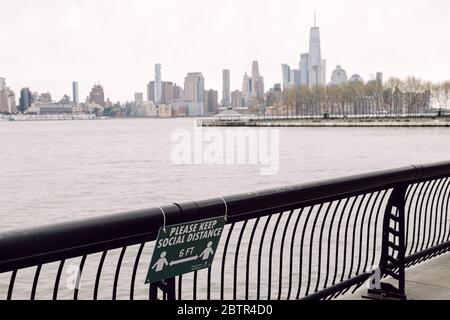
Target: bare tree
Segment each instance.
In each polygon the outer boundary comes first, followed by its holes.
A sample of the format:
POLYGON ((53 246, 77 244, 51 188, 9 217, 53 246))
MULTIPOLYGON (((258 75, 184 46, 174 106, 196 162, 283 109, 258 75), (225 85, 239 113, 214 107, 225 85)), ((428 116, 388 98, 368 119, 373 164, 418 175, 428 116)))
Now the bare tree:
POLYGON ((431 88, 431 92, 433 99, 433 100, 436 104, 441 110, 450 108, 449 107, 450 97, 450 81, 445 81, 445 82, 437 84, 433 84, 431 88))

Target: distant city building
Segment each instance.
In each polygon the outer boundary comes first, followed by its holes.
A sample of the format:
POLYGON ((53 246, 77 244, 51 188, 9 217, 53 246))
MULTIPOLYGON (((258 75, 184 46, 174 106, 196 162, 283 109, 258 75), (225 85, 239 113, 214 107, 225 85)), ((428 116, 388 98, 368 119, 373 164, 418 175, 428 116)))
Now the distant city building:
POLYGON ((353 74, 348 81, 350 82, 348 83, 356 83, 361 82, 359 83, 364 83, 364 81, 362 77, 358 74, 353 74))
POLYGON ((291 73, 290 66, 286 64, 283 64, 282 67, 282 80, 283 90, 287 89, 289 85, 291 82, 291 73))
POLYGON ((240 108, 242 105, 242 95, 241 91, 237 90, 236 90, 231 93, 231 107, 234 108, 240 108))
POLYGON ((162 76, 161 71, 162 67, 161 64, 156 64, 155 67, 155 79, 154 83, 155 87, 154 92, 154 102, 158 105, 160 102, 161 104, 162 94, 162 76))
POLYGON ((19 108, 19 112, 23 113, 27 111, 31 106, 32 100, 32 96, 31 92, 29 88, 24 88, 20 91, 19 108))
POLYGON ((0 78, 0 113, 15 113, 17 112, 17 108, 15 94, 10 88, 6 86, 6 82, 5 78, 0 78))
POLYGON ((160 100, 162 104, 170 104, 174 102, 174 83, 172 82, 162 82, 162 91, 161 100, 160 100))
POLYGON ((217 114, 219 106, 218 103, 218 91, 216 91, 212 89, 205 91, 205 113, 211 115, 217 114))
POLYGON ((250 78, 246 72, 243 79, 242 92, 242 99, 248 100, 251 98, 253 90, 253 85, 251 76, 250 78))
POLYGON ((40 115, 45 115, 66 114, 73 114, 73 112, 74 108, 69 104, 51 103, 33 103, 32 105, 27 112, 27 113, 40 115))
POLYGON ((326 82, 325 78, 326 72, 326 62, 322 59, 321 50, 320 36, 320 32, 318 27, 312 27, 310 33, 310 40, 309 63, 309 87, 318 86, 324 86, 326 82))
POLYGON ((230 70, 223 70, 223 80, 222 99, 222 106, 227 107, 231 105, 231 85, 230 74, 230 70))
POLYGON ((203 115, 204 103, 202 102, 191 102, 187 101, 185 103, 187 110, 188 115, 191 117, 195 117, 203 115))
POLYGON ((271 88, 267 94, 266 99, 266 107, 273 107, 277 101, 282 101, 282 85, 280 84, 275 84, 273 88, 271 88))
POLYGON ((156 82, 152 81, 147 85, 147 101, 150 102, 155 102, 155 83, 156 82))
POLYGON ((74 81, 72 84, 72 97, 74 105, 74 106, 78 106, 79 104, 79 87, 78 82, 74 81))
POLYGON ((298 69, 294 69, 290 70, 290 79, 289 86, 294 87, 300 87, 301 85, 301 77, 300 70, 298 69))
POLYGON ((300 67, 300 79, 301 86, 308 86, 309 84, 309 54, 307 53, 303 53, 305 54, 301 54, 300 67))
POLYGON ((315 86, 325 86, 326 82, 326 60, 322 59, 320 32, 319 27, 316 26, 316 17, 314 17, 314 27, 311 28, 310 32, 309 49, 309 53, 301 54, 300 67, 300 84, 304 86, 314 87, 315 86))
POLYGON ((376 80, 380 86, 383 86, 383 73, 381 72, 377 72, 376 75, 376 80))
POLYGON ((334 85, 339 85, 344 84, 346 83, 348 79, 346 71, 339 65, 338 65, 332 73, 331 80, 331 84, 334 85))
POLYGON ((174 84, 174 101, 180 102, 184 100, 184 93, 183 88, 174 84))
POLYGON ((158 106, 159 112, 159 117, 162 118, 168 118, 172 117, 172 106, 170 105, 162 104, 158 106))
POLYGON ((258 61, 253 61, 252 68, 252 97, 260 101, 265 98, 264 97, 265 90, 264 83, 264 79, 260 74, 259 66, 258 61))
POLYGON ((99 84, 98 85, 94 85, 90 93, 89 99, 89 103, 93 103, 99 105, 103 107, 106 105, 104 91, 103 87, 99 84))
POLYGON ((141 106, 144 102, 143 93, 139 92, 138 92, 134 94, 134 100, 135 106, 141 106))
POLYGON ((204 111, 203 107, 204 99, 204 92, 205 82, 202 73, 196 72, 198 73, 188 73, 185 79, 184 86, 184 102, 190 102, 189 113, 190 116, 202 115, 204 111))
POLYGON ((151 102, 145 101, 141 104, 136 106, 135 116, 138 117, 157 117, 158 115, 158 110, 155 104, 151 102))
POLYGON ((40 94, 37 100, 37 102, 46 103, 51 103, 53 102, 52 98, 51 93, 47 92, 48 93, 44 93, 40 94))

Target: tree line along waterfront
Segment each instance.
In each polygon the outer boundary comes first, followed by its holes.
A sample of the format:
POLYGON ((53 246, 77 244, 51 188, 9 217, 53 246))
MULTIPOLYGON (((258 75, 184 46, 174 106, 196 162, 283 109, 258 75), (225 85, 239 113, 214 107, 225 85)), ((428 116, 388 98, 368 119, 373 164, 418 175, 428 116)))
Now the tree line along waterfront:
POLYGON ((416 77, 411 76, 405 79, 390 78, 385 82, 374 80, 364 82, 361 78, 338 85, 318 86, 311 87, 303 86, 286 88, 282 90, 272 90, 268 93, 264 115, 275 116, 321 116, 325 115, 346 117, 351 116, 384 116, 388 117, 405 116, 413 116, 442 113, 449 107, 450 93, 450 80, 439 83, 428 82, 416 77))

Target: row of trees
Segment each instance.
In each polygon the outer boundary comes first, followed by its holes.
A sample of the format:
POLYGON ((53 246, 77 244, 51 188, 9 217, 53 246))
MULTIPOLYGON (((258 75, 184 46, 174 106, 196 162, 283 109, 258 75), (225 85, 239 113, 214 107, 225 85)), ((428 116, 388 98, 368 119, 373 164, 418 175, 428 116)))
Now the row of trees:
POLYGON ((450 100, 450 81, 435 84, 413 77, 409 77, 404 80, 397 78, 390 78, 383 84, 377 81, 346 83, 338 86, 316 87, 311 88, 302 86, 288 89, 281 92, 273 91, 267 95, 267 105, 273 107, 276 116, 317 116, 325 114, 347 116, 388 115, 392 116, 424 114, 434 112, 438 109, 448 109, 450 100))

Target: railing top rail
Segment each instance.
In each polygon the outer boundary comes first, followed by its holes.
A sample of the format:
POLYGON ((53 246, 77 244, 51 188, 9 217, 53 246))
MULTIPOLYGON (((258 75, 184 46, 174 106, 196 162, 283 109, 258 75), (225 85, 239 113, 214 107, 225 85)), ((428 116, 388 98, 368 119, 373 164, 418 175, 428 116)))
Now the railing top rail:
MULTIPOLYGON (((0 233, 0 273, 31 266, 90 254, 154 240, 165 219, 160 208, 143 210, 39 227, 23 230, 0 233)), ((329 199, 333 197, 352 195, 371 190, 380 190, 404 183, 413 183, 437 177, 450 176, 450 161, 435 164, 411 166, 372 173, 266 190, 221 198, 172 205, 163 207, 168 225, 209 218, 225 214, 224 199, 227 204, 227 212, 231 222, 243 221, 255 217, 283 211, 287 208, 297 208, 309 202, 329 199)))

